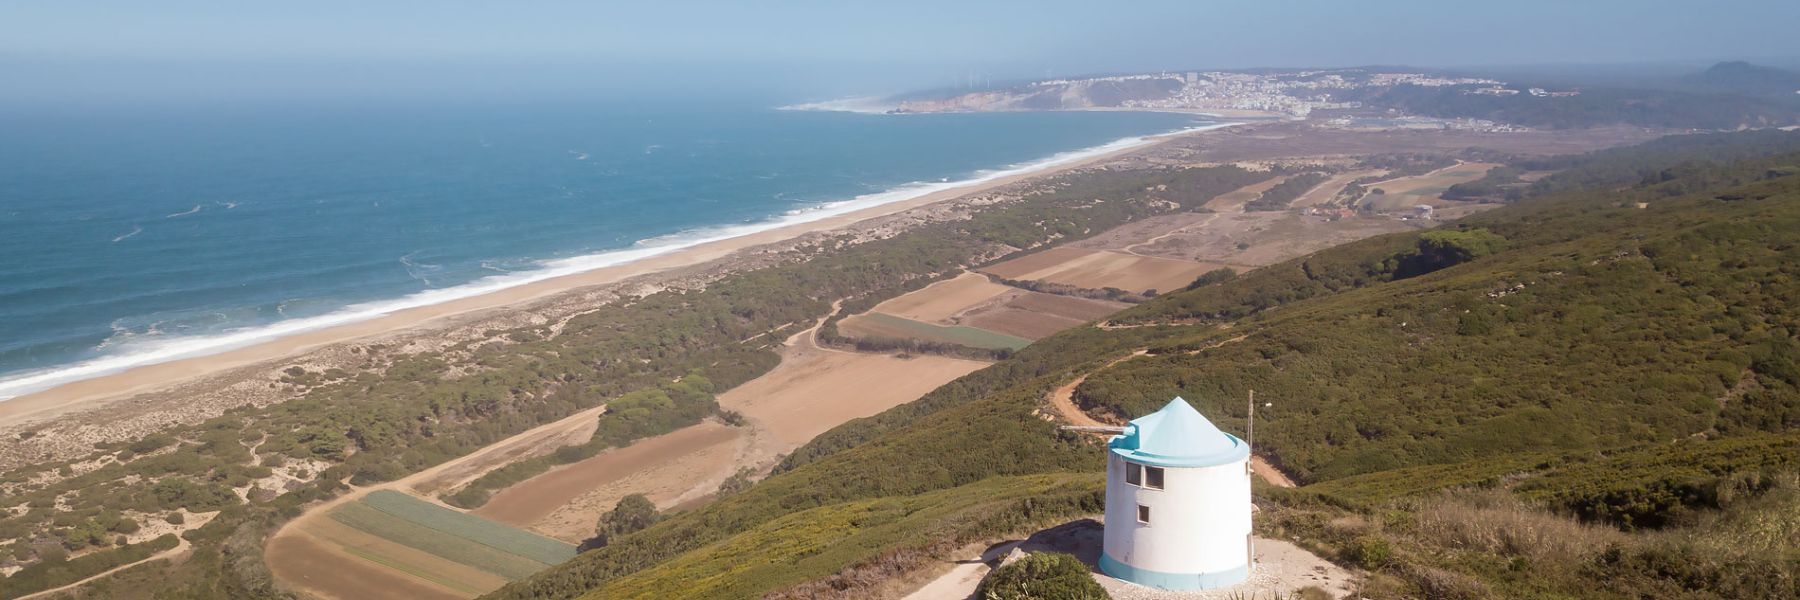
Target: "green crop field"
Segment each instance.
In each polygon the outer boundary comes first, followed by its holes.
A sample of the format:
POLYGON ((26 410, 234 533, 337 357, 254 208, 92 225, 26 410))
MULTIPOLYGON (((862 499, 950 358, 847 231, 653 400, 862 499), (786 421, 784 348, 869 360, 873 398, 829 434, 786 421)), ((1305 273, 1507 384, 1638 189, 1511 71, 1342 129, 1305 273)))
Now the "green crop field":
POLYGON ((943 326, 913 320, 878 312, 870 312, 852 318, 845 323, 846 332, 867 333, 880 336, 910 338, 949 343, 980 348, 1017 350, 1030 344, 1031 340, 967 326, 943 326))
POLYGON ((572 546, 473 516, 461 514, 394 492, 377 492, 366 499, 331 510, 330 518, 359 531, 509 579, 522 578, 546 567, 566 560, 576 554, 572 546))
POLYGON ((557 564, 575 555, 575 548, 569 544, 477 516, 452 510, 399 492, 382 490, 373 492, 361 500, 362 504, 421 526, 457 536, 508 553, 528 558, 540 563, 557 564))

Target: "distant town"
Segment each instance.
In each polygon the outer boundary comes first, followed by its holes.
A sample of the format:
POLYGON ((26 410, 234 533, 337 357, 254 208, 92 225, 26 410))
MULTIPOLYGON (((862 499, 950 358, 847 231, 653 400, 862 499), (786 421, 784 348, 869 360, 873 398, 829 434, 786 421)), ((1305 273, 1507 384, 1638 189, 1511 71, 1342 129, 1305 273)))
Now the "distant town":
POLYGON ((1338 69, 1256 72, 1200 71, 1047 79, 1008 88, 951 92, 946 96, 909 99, 898 103, 892 112, 937 112, 1100 109, 1208 111, 1234 117, 1255 116, 1290 118, 1320 117, 1318 110, 1349 111, 1326 115, 1325 124, 1338 126, 1423 127, 1505 131, 1518 130, 1516 126, 1480 118, 1426 118, 1397 110, 1369 111, 1365 99, 1386 91, 1411 87, 1466 96, 1512 96, 1562 99, 1579 95, 1580 91, 1514 86, 1499 80, 1475 77, 1456 77, 1410 72, 1373 72, 1362 69, 1338 69), (1374 116, 1389 117, 1376 124, 1365 120, 1374 116))

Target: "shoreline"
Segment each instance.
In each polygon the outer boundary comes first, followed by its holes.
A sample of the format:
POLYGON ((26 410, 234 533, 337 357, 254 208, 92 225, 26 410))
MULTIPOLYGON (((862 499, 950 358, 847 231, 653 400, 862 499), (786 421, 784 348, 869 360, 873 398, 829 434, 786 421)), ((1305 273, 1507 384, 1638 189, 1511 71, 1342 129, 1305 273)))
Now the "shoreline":
MULTIPOLYGON (((160 391, 224 372, 302 355, 328 347, 389 334, 452 328, 458 319, 507 309, 524 309, 528 305, 595 286, 621 283, 630 279, 724 260, 741 250, 792 240, 806 235, 845 228, 867 220, 889 216, 1032 179, 1064 173, 1163 144, 1170 140, 1241 124, 1225 122, 1159 134, 1125 138, 1099 146, 1057 154, 1019 168, 998 171, 909 197, 862 207, 849 207, 855 200, 825 205, 845 207, 844 211, 782 223, 739 235, 702 239, 633 260, 543 278, 464 297, 379 313, 347 323, 334 324, 201 354, 145 364, 64 383, 0 400, 0 429, 48 421, 87 409, 99 408, 122 398, 160 391)), ((645 252, 636 248, 622 252, 645 252)))

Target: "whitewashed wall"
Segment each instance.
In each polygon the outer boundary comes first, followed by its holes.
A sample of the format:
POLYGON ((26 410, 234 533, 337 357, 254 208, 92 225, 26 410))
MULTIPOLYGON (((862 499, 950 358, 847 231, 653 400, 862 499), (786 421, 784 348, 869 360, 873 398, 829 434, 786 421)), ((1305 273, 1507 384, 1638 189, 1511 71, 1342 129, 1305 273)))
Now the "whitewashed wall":
POLYGON ((1251 532, 1251 499, 1249 475, 1244 461, 1202 468, 1166 468, 1163 490, 1146 489, 1125 482, 1125 460, 1109 451, 1104 550, 1109 557, 1134 568, 1170 574, 1219 573, 1245 568, 1249 562, 1248 537, 1251 532), (1137 522, 1137 505, 1151 507, 1151 522, 1147 525, 1137 522))

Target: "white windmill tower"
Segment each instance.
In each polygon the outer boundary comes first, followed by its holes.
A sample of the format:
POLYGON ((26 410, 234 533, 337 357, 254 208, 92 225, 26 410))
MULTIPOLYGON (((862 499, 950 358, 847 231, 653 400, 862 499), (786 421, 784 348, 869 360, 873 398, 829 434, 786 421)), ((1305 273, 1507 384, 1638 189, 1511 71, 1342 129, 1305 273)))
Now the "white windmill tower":
POLYGON ((1099 568, 1112 577, 1147 586, 1175 590, 1209 589, 1233 585, 1248 578, 1251 566, 1251 490, 1248 443, 1223 432, 1179 396, 1155 413, 1134 420, 1109 441, 1103 554, 1099 568))

